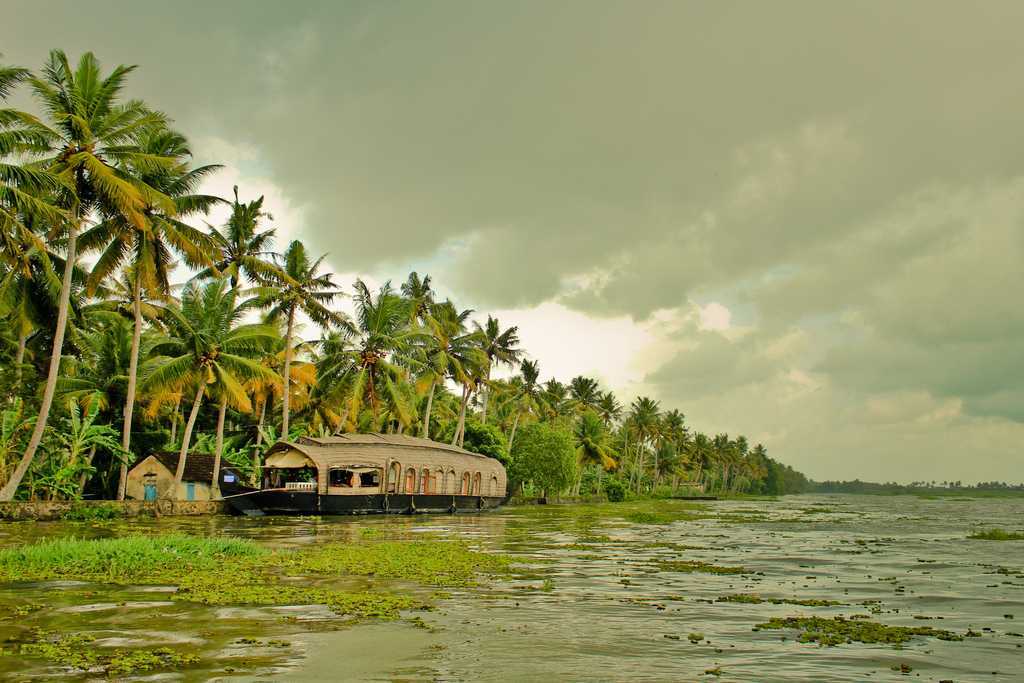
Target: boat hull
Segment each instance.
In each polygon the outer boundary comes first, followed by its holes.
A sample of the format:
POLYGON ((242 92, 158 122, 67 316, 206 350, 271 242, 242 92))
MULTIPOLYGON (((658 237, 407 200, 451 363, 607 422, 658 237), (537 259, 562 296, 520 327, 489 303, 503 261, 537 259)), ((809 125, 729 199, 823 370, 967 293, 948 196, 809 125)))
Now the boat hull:
POLYGON ((251 515, 256 514, 283 515, 344 515, 446 513, 478 512, 498 507, 506 501, 505 497, 427 494, 324 495, 314 492, 286 491, 255 491, 226 496, 225 500, 235 512, 251 515))

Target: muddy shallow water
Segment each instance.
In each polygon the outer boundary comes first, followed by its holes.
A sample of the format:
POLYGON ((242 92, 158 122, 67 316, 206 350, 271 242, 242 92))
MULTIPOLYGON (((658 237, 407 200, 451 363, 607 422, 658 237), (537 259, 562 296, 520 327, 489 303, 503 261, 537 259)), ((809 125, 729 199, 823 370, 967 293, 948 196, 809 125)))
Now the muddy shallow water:
MULTIPOLYGON (((1024 529, 1024 499, 935 499, 838 495, 787 497, 776 501, 712 501, 692 519, 665 523, 656 513, 687 514, 682 504, 670 502, 643 507, 656 516, 614 514, 615 507, 532 506, 464 516, 296 518, 203 518, 96 524, 64 522, 0 524, 0 547, 46 536, 101 536, 168 531, 245 536, 274 547, 294 547, 347 536, 364 527, 463 538, 486 550, 511 554, 520 570, 514 577, 490 580, 474 588, 448 590, 435 609, 398 621, 349 625, 321 607, 211 607, 169 600, 170 586, 117 587, 65 581, 0 585, 0 641, 28 628, 96 635, 96 647, 182 647, 200 655, 201 663, 183 670, 139 675, 144 680, 599 680, 846 681, 851 680, 1024 681, 1024 606, 1024 542, 966 541, 968 533, 983 528, 1024 529), (799 631, 753 629, 773 617, 863 615, 886 625, 939 628, 970 636, 956 642, 918 636, 900 646, 853 643, 830 647, 798 642, 799 631), (773 604, 770 600, 839 601, 837 606, 773 604), (716 601, 737 594, 760 596, 762 603, 716 601), (746 573, 707 573, 717 567, 746 573)), ((14 681, 68 676, 65 669, 52 662, 9 655, 0 657, 0 677, 14 681)), ((386 588, 429 596, 437 590, 393 581, 386 588)), ((352 588, 383 585, 368 578, 352 578, 352 588)))

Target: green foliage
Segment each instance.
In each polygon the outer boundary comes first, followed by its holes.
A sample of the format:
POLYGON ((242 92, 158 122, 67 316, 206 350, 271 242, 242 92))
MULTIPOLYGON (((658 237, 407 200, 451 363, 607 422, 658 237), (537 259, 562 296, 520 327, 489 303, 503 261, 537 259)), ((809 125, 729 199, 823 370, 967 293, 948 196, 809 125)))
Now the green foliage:
POLYGON ((619 478, 610 478, 604 481, 604 490, 609 502, 621 502, 625 500, 627 491, 626 486, 619 478))
MULTIPOLYGON (((467 420, 465 427, 465 440, 462 447, 472 452, 479 453, 495 459, 507 465, 509 461, 507 447, 507 442, 505 436, 497 426, 489 424, 484 424, 476 420, 467 420)), ((449 441, 454 434, 456 423, 452 422, 446 432, 442 433, 442 441, 449 441)))
POLYGON ((11 405, 0 412, 0 476, 6 481, 34 426, 34 418, 27 416, 24 408, 24 404, 21 398, 15 398, 11 405))
POLYGON ((530 482, 548 494, 558 494, 567 488, 573 482, 576 472, 576 459, 573 438, 570 433, 543 423, 534 423, 522 427, 517 434, 512 453, 511 480, 521 482, 530 482))
POLYGON ((77 503, 68 510, 61 514, 61 519, 71 521, 105 521, 117 518, 123 516, 123 510, 117 504, 95 504, 77 503))

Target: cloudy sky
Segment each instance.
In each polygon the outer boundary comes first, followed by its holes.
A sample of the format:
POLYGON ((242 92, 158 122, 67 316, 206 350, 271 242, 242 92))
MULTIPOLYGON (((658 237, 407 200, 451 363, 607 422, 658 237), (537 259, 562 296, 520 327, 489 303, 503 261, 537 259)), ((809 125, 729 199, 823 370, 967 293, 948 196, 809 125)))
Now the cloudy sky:
POLYGON ((6 0, 0 47, 5 62, 38 67, 53 46, 76 56, 92 49, 105 65, 138 64, 129 92, 168 112, 193 142, 199 159, 228 166, 210 186, 226 197, 237 182, 245 199, 265 193, 280 233, 326 253, 340 278, 403 279, 411 268, 428 272, 457 302, 519 325, 527 347, 549 377, 589 373, 627 398, 644 392, 682 410, 698 430, 742 433, 815 478, 1024 480, 1024 51, 1020 40, 1024 2, 601 2, 303 2, 44 3, 6 0))

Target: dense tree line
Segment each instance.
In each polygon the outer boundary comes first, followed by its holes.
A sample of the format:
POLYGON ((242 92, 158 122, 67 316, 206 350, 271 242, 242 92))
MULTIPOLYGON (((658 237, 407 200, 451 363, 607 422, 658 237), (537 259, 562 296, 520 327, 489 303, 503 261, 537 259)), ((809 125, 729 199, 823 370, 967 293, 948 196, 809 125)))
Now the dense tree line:
POLYGON ((1003 482, 979 482, 975 484, 965 484, 961 481, 918 481, 907 484, 901 484, 894 482, 880 483, 857 480, 846 481, 830 480, 831 481, 811 482, 807 490, 820 493, 888 494, 943 492, 968 492, 987 491, 991 492, 1010 491, 1024 492, 1024 483, 1014 484, 1003 482))
POLYGON ((258 471, 264 451, 280 438, 353 432, 387 432, 443 440, 505 461, 519 487, 555 493, 601 492, 604 486, 640 493, 686 486, 724 492, 783 493, 804 490, 806 479, 743 438, 693 432, 680 412, 645 396, 625 403, 590 377, 541 381, 541 368, 521 349, 517 330, 489 316, 477 323, 472 312, 436 295, 430 277, 412 273, 398 288, 387 283, 373 290, 360 280, 343 288, 300 240, 275 250, 275 231, 261 199, 229 201, 200 193, 201 182, 219 167, 193 165, 190 145, 164 114, 121 94, 133 67, 120 66, 105 74, 91 53, 73 65, 61 51, 53 51, 40 71, 0 67, 0 100, 18 87, 29 89, 42 114, 0 108, 0 312, 8 323, 0 332, 0 388, 5 396, 0 429, 0 497, 124 497, 127 468, 153 450, 176 449, 181 455, 176 476, 180 482, 189 452, 214 453, 217 470, 223 460, 250 474, 258 471), (224 225, 209 226, 204 219, 218 204, 231 207, 224 225), (172 284, 171 275, 179 262, 195 275, 180 287, 172 284), (341 298, 351 298, 354 316, 338 310, 341 298))

